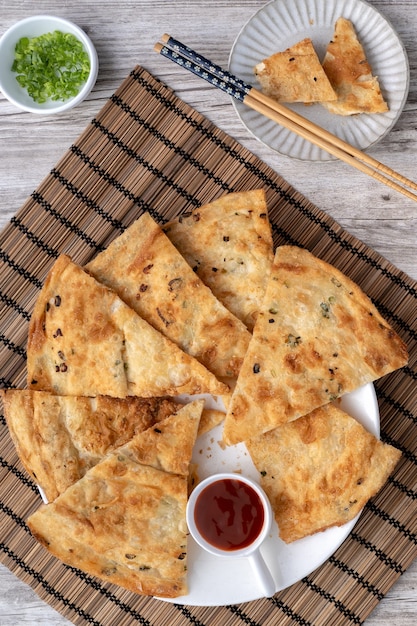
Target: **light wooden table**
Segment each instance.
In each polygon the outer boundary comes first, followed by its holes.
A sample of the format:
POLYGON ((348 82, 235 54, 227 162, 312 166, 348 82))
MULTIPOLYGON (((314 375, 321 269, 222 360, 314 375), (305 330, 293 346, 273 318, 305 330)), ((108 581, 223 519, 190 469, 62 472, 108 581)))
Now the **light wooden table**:
MULTIPOLYGON (((229 98, 153 52, 153 44, 167 31, 223 66, 227 66, 229 51, 242 25, 264 4, 264 0, 178 0, 116 1, 112 0, 68 0, 64 3, 45 1, 35 3, 0 0, 0 35, 18 20, 35 13, 49 13, 69 18, 87 31, 97 48, 100 64, 98 81, 89 99, 72 111, 55 116, 38 116, 18 111, 0 95, 0 227, 11 218, 137 63, 143 66, 174 89, 179 96, 262 159, 314 203, 333 217, 346 229, 372 247, 417 280, 417 204, 340 162, 313 163, 293 160, 275 153, 254 139, 237 118, 229 98)), ((385 14, 400 35, 408 53, 411 71, 410 91, 403 113, 395 127, 371 152, 373 157, 417 181, 417 0, 374 0, 373 4, 385 14)), ((0 626, 14 626, 28 624, 61 626, 69 622, 40 600, 30 588, 21 582, 4 567, 0 565, 0 626)), ((417 561, 390 591, 366 622, 367 626, 414 626, 417 622, 417 561)))

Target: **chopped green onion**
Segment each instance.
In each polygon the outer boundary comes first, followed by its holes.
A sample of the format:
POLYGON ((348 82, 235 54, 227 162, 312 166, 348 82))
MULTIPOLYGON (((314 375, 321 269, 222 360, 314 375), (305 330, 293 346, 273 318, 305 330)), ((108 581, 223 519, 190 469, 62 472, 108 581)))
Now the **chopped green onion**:
POLYGON ((76 96, 87 79, 90 71, 90 62, 88 54, 82 43, 74 34, 55 31, 32 38, 22 37, 17 43, 15 49, 15 56, 11 70, 17 74, 16 78, 20 86, 27 89, 29 95, 36 103, 43 103, 49 100, 55 101, 68 99, 76 96))

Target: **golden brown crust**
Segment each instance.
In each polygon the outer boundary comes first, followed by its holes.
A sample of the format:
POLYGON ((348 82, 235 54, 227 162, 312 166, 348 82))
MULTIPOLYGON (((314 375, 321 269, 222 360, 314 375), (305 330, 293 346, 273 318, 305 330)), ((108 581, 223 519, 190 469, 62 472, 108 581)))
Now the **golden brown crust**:
POLYGON ((227 393, 228 388, 194 358, 186 354, 133 311, 110 289, 99 283, 63 254, 58 258, 49 274, 36 302, 30 322, 27 353, 28 385, 31 389, 48 391, 60 395, 108 395, 114 397, 138 396, 148 397, 186 393, 227 393))
POLYGON ((340 526, 353 519, 361 510, 369 499, 379 491, 393 470, 401 455, 399 450, 378 440, 351 417, 330 403, 293 422, 284 425, 248 442, 247 446, 255 465, 261 474, 261 483, 271 502, 278 526, 281 539, 288 543, 334 526, 340 526))
POLYGON ((251 336, 243 323, 227 310, 199 278, 149 214, 145 213, 85 267, 99 281, 111 288, 134 310, 157 330, 199 361, 220 379, 236 378, 251 336))
POLYGON ((266 201, 265 192, 259 189, 227 194, 209 203, 180 216, 163 227, 164 231, 195 272, 221 302, 252 331, 264 293, 267 279, 273 259, 273 245, 266 201))
POLYGON ((160 423, 161 433, 153 432, 155 447, 152 453, 148 432, 139 434, 125 447, 113 452, 86 473, 84 477, 70 487, 52 503, 43 506, 28 519, 28 525, 36 539, 48 550, 65 563, 139 594, 176 597, 187 593, 187 530, 185 517, 188 483, 188 469, 186 456, 194 445, 203 402, 197 401, 180 410, 177 415, 160 423), (178 468, 177 454, 179 446, 184 449, 180 474, 170 473, 178 468), (144 450, 148 465, 140 463, 144 450), (156 468, 162 459, 166 471, 156 468), (178 419, 177 428, 172 424, 178 419))
POLYGON ((254 72, 261 86, 262 91, 267 95, 281 102, 300 102, 309 103, 336 100, 337 97, 320 63, 310 38, 306 38, 283 51, 276 53, 265 59, 255 66, 254 72))
POLYGON ((225 412, 215 409, 204 409, 202 415, 200 422, 198 436, 204 434, 212 429, 223 421, 225 417, 225 412))
POLYGON ((74 396, 56 396, 46 392, 38 391, 9 389, 0 391, 3 401, 5 416, 11 436, 21 461, 25 468, 44 492, 46 499, 50 502, 85 474, 88 469, 98 463, 106 454, 131 440, 136 435, 172 415, 181 407, 168 398, 140 398, 130 397, 123 399, 100 396, 93 398, 74 396))
POLYGON ((53 503, 42 507, 28 519, 28 525, 33 535, 49 552, 68 565, 139 594, 173 597, 186 593, 186 534, 184 524, 185 509, 187 500, 187 481, 182 477, 165 474, 155 469, 135 464, 126 457, 120 459, 114 454, 93 468, 79 481, 72 486, 53 503))
POLYGON ((188 470, 194 443, 198 434, 204 400, 197 400, 177 408, 177 413, 155 424, 142 433, 140 437, 135 437, 123 446, 119 448, 119 452, 128 456, 138 463, 151 466, 164 472, 188 476, 188 470))
POLYGON ((369 299, 356 284, 335 268, 303 249, 290 246, 282 246, 277 249, 265 298, 225 419, 224 436, 226 443, 232 444, 245 440, 300 417, 340 396, 377 379, 405 365, 408 359, 407 348, 402 340, 382 317, 369 299))
POLYGON ((372 69, 368 61, 364 50, 358 38, 352 23, 347 18, 338 18, 332 40, 328 45, 323 63, 323 68, 330 82, 338 97, 336 102, 322 103, 330 112, 341 115, 351 115, 361 113, 379 113, 389 111, 388 106, 383 97, 377 77, 372 75, 372 69))

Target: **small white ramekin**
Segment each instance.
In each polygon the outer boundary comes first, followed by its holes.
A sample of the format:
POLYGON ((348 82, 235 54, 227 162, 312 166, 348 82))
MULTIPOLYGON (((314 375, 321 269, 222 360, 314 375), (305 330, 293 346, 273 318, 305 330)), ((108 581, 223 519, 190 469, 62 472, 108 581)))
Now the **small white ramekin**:
MULTIPOLYGON (((244 476, 232 473, 219 473, 211 476, 203 480, 195 487, 191 493, 187 504, 186 515, 188 528, 193 539, 206 551, 221 558, 235 558, 237 557, 248 558, 250 562, 257 581, 265 597, 272 597, 276 590, 276 584, 260 552, 260 548, 270 532, 273 516, 271 505, 265 493, 258 483, 244 476), (255 491, 258 496, 263 508, 264 516, 263 525, 259 533, 252 543, 246 547, 230 551, 219 549, 208 542, 201 534, 196 523, 195 516, 195 506, 198 499, 204 491, 206 487, 220 480, 234 480, 243 482, 255 491)), ((207 515, 210 515, 210 511, 207 511, 207 515)))
POLYGON ((92 90, 97 78, 99 65, 97 52, 92 42, 83 30, 73 23, 63 18, 47 15, 38 15, 23 19, 12 26, 3 34, 0 40, 0 90, 7 99, 19 109, 38 114, 50 114, 62 112, 74 107, 86 98, 92 90), (89 77, 76 96, 64 101, 48 101, 44 103, 36 103, 29 95, 26 90, 19 85, 16 79, 16 74, 11 70, 14 58, 15 46, 21 37, 36 37, 56 30, 75 35, 83 44, 89 56, 90 62, 90 72, 89 77))

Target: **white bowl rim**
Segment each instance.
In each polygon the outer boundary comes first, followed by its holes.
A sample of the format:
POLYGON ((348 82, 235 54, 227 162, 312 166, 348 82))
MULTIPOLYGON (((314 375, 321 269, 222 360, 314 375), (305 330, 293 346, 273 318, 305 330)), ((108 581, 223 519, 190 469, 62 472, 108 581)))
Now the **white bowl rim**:
POLYGON ((20 20, 11 26, 4 32, 0 38, 0 60, 2 55, 1 54, 2 46, 7 46, 10 40, 15 45, 20 37, 24 36, 22 32, 14 42, 12 37, 20 30, 29 24, 41 24, 48 21, 57 25, 55 26, 46 27, 44 33, 61 28, 66 28, 69 32, 73 32, 82 42, 90 58, 90 73, 88 79, 76 96, 65 101, 57 101, 57 103, 50 103, 38 104, 33 101, 33 105, 22 102, 5 86, 0 74, 0 90, 9 101, 21 110, 38 114, 53 114, 64 111, 72 108, 85 99, 92 89, 97 79, 99 64, 97 52, 90 38, 81 27, 66 18, 49 14, 41 14, 27 17, 20 20))
POLYGON ((261 544, 264 542, 270 531, 273 517, 271 505, 267 496, 261 486, 254 480, 243 475, 231 472, 223 472, 214 474, 204 479, 193 489, 188 500, 186 510, 186 519, 189 532, 195 541, 204 549, 214 555, 226 558, 246 557, 258 550, 261 544), (256 492, 260 499, 264 510, 264 523, 262 529, 259 534, 251 544, 244 548, 228 551, 217 548, 209 543, 201 536, 194 519, 194 510, 197 499, 201 492, 209 485, 218 481, 227 479, 236 480, 248 485, 256 492))

